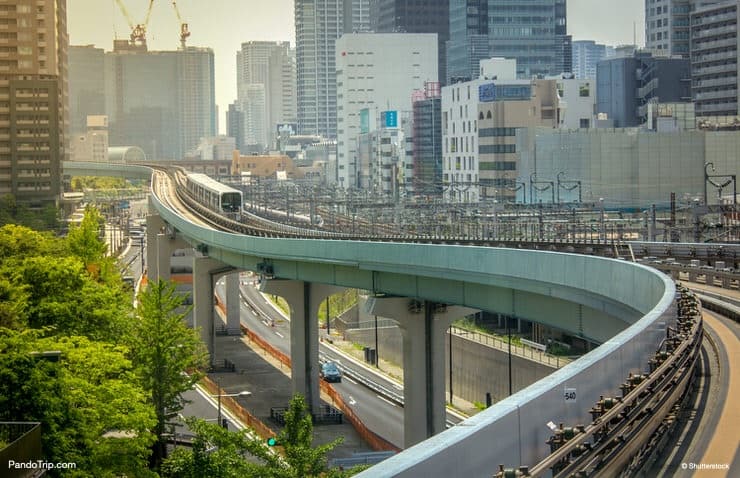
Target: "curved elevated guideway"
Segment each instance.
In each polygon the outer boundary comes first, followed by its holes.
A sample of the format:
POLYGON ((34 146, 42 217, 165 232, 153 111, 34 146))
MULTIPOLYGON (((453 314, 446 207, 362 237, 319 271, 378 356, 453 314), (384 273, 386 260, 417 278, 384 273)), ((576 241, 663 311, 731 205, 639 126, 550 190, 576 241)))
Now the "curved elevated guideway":
MULTIPOLYGON (((668 277, 648 267, 632 263, 590 256, 503 248, 341 240, 260 238, 229 233, 195 224, 167 206, 154 186, 149 208, 168 226, 167 241, 176 236, 207 256, 194 259, 196 314, 200 323, 213 312, 199 312, 198 300, 208 294, 197 292, 199 277, 211 278, 210 297, 215 271, 251 270, 260 273, 270 287, 287 298, 292 310, 294 381, 302 382, 310 403, 317 396, 318 356, 316 314, 319 302, 335 287, 354 287, 374 292, 378 308, 400 321, 404 333, 404 367, 413 366, 413 373, 405 373, 406 423, 407 446, 432 436, 360 476, 459 476, 491 476, 499 462, 511 466, 537 463, 549 454, 547 423, 589 423, 589 408, 603 396, 614 396, 628 373, 642 373, 666 336, 666 327, 675 327, 675 286, 668 277), (445 432, 444 428, 444 331, 450 320, 435 304, 455 305, 501 313, 545 324, 602 344, 587 355, 445 432), (208 263, 208 271, 199 272, 199 262, 208 263)), ((212 345, 213 327, 206 321, 204 340, 212 345)))

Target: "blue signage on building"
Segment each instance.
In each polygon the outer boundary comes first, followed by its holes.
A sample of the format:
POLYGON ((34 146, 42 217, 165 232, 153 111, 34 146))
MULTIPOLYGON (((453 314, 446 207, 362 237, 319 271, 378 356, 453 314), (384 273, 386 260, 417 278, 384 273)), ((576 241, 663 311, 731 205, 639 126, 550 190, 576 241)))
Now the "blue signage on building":
POLYGON ((398 127, 398 111, 382 111, 381 114, 381 121, 385 128, 394 128, 398 127))
POLYGON ((496 89, 494 83, 490 83, 486 84, 479 85, 479 102, 490 102, 495 101, 496 97, 496 89))

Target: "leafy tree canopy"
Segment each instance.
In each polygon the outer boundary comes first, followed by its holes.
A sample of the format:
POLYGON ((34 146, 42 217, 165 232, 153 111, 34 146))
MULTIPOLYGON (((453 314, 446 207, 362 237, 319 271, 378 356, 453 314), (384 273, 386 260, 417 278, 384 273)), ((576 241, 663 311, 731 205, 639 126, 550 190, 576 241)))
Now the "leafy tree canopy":
MULTIPOLYGON (((130 320, 127 316, 130 307, 127 302, 122 288, 112 288, 102 283, 95 281, 85 269, 79 259, 72 257, 63 257, 59 258, 39 256, 27 258, 11 267, 0 266, 0 279, 4 279, 7 284, 9 301, 5 306, 16 311, 11 298, 15 298, 16 305, 20 300, 24 307, 21 316, 16 319, 34 328, 54 327, 57 333, 71 335, 83 335, 98 340, 114 342, 127 330, 130 320)), ((4 303, 0 291, 0 305, 4 303)))
POLYGON ((155 437, 149 432, 155 421, 153 410, 146 404, 146 395, 136 382, 131 363, 126 357, 126 349, 99 342, 94 342, 84 337, 43 337, 44 331, 16 332, 0 328, 0 419, 14 421, 41 421, 43 446, 47 461, 77 462, 77 471, 64 476, 152 476, 147 469, 148 450, 155 437), (50 361, 37 354, 47 351, 59 351, 58 361, 50 361))
POLYGON ((202 376, 200 370, 207 365, 207 353, 197 331, 188 327, 183 320, 187 311, 183 313, 177 312, 184 299, 176 292, 174 283, 159 280, 148 285, 146 290, 140 294, 136 316, 129 338, 132 360, 151 404, 154 406, 157 418, 155 433, 159 438, 154 451, 154 462, 155 468, 165 456, 164 436, 167 421, 175 416, 183 407, 182 393, 192 388, 202 376), (184 374, 185 370, 191 371, 188 375, 184 374))
POLYGON ((286 421, 284 429, 278 434, 277 441, 284 452, 284 456, 277 453, 275 448, 268 447, 263 439, 247 431, 231 432, 217 425, 193 417, 186 419, 187 426, 196 434, 192 449, 179 449, 164 461, 161 470, 162 477, 173 477, 192 478, 204 476, 223 478, 247 476, 270 478, 306 478, 317 477, 338 478, 352 476, 366 467, 357 467, 350 470, 329 469, 327 465, 327 453, 341 442, 341 438, 325 445, 313 446, 313 426, 304 398, 297 394, 291 401, 289 408, 285 415, 286 421))

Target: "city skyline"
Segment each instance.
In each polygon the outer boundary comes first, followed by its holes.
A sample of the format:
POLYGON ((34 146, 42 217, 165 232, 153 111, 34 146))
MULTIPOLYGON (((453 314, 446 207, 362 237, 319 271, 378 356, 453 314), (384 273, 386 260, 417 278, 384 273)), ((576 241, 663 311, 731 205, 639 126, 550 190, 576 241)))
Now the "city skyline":
MULTIPOLYGON (((213 48, 215 53, 216 83, 216 100, 219 110, 219 132, 226 132, 225 115, 229 104, 236 99, 236 53, 244 41, 289 41, 295 47, 295 30, 292 0, 274 0, 267 6, 255 0, 221 0, 205 4, 191 0, 180 0, 178 7, 184 22, 188 23, 192 33, 187 45, 213 48)), ((644 0, 625 0, 619 3, 608 0, 568 0, 568 32, 576 40, 592 40, 609 45, 633 43, 633 32, 639 45, 644 45, 644 0), (608 19, 608 22, 594 21, 599 18, 608 19)), ((68 0, 68 25, 70 45, 92 44, 110 51, 115 38, 127 38, 130 32, 125 18, 114 2, 102 2, 98 0, 68 0)), ((151 50, 174 50, 179 47, 179 23, 170 2, 154 3, 148 34, 148 42, 151 50)), ((134 23, 143 22, 149 0, 129 0, 124 2, 134 23)))

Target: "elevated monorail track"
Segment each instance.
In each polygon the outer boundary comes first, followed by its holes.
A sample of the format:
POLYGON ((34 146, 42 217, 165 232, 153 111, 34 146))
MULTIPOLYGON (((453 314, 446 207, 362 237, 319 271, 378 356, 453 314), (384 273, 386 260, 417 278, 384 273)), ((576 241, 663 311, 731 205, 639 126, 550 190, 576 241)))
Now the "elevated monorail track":
MULTIPOLYGON (((245 211, 240 221, 227 217, 200 204, 186 193, 184 169, 169 170, 170 177, 175 181, 175 186, 165 186, 169 195, 176 195, 181 203, 219 229, 230 232, 260 237, 311 239, 326 239, 408 243, 464 245, 488 247, 500 247, 586 254, 631 260, 638 256, 672 257, 678 260, 702 259, 707 260, 724 260, 730 263, 738 263, 740 259, 740 244, 721 245, 713 244, 659 243, 649 242, 620 241, 615 239, 600 241, 584 240, 580 241, 564 240, 528 241, 511 238, 504 238, 444 235, 408 234, 394 234, 390 228, 376 226, 376 233, 368 233, 368 228, 366 224, 358 222, 354 233, 329 231, 316 228, 288 225, 245 211)), ((348 229, 352 228, 351 219, 345 218, 337 224, 348 229)), ((331 216, 325 215, 324 222, 332 221, 331 216)))
MULTIPOLYGON (((616 399, 603 399, 591 410, 595 420, 587 427, 574 424, 569 428, 559 428, 552 439, 552 454, 531 469, 527 468, 514 473, 536 476, 552 473, 556 476, 589 476, 597 474, 614 474, 639 465, 639 458, 649 446, 651 438, 655 432, 664 429, 672 410, 685 394, 693 377, 702 337, 701 307, 695 297, 686 290, 681 289, 677 330, 669 330, 663 348, 650 363, 650 371, 638 377, 630 376, 622 389, 622 396, 616 399)), ((643 246, 638 243, 594 243, 552 242, 532 243, 468 237, 435 237, 419 235, 358 235, 326 231, 283 224, 248 213, 242 215, 241 222, 231 219, 200 204, 185 192, 182 173, 170 173, 175 180, 156 181, 155 194, 174 197, 194 214, 205 219, 216 228, 229 232, 259 237, 311 239, 325 239, 503 247, 592 254, 634 259, 635 248, 643 246)), ((714 247, 713 253, 736 262, 740 248, 696 245, 686 247, 685 251, 678 251, 683 245, 677 244, 664 252, 680 257, 693 257, 714 247)), ((651 251, 652 244, 639 252, 651 251)))

